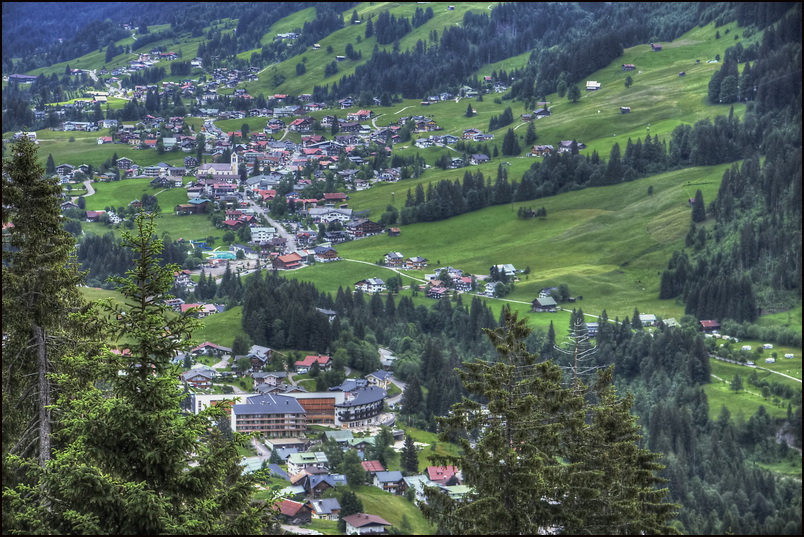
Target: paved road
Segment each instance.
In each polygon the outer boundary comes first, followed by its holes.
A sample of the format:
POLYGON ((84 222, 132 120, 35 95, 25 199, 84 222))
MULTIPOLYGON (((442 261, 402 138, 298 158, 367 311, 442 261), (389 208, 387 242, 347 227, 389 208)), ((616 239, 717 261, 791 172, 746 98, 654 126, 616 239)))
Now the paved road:
POLYGON ((343 259, 343 261, 347 261, 364 264, 375 266, 395 272, 402 276, 415 280, 422 283, 427 283, 427 280, 416 278, 402 272, 394 268, 385 266, 380 266, 373 263, 359 260, 349 259, 343 259))
POLYGON ((255 214, 264 216, 268 221, 270 225, 276 229, 278 235, 287 241, 286 253, 295 252, 297 248, 295 234, 288 232, 281 224, 270 217, 267 210, 252 201, 250 202, 250 209, 254 210, 255 214))
MULTIPOLYGON (((95 194, 96 192, 94 188, 93 188, 90 180, 85 180, 83 184, 87 191, 87 194, 83 195, 84 198, 95 194)), ((72 202, 76 202, 76 201, 79 196, 74 196, 70 198, 72 202)))

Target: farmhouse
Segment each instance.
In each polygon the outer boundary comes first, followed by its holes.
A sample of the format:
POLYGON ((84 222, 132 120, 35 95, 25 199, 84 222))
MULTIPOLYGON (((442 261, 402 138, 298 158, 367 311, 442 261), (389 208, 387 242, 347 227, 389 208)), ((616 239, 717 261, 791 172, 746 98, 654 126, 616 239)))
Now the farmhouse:
POLYGON ((540 297, 533 300, 532 305, 532 312, 556 312, 557 304, 552 297, 540 297))

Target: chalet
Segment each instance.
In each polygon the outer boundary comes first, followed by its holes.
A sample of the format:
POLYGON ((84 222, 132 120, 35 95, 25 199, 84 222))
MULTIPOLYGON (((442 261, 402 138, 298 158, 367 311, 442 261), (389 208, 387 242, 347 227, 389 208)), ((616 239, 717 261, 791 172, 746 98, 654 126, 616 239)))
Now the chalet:
POLYGON ((633 64, 622 64, 622 71, 632 71, 636 69, 635 65, 633 64))
POLYGON ((298 253, 293 253, 283 256, 279 256, 272 261, 272 265, 274 269, 279 270, 290 270, 295 269, 301 267, 302 258, 298 253))
POLYGON ((650 43, 652 51, 661 51, 662 49, 662 45, 660 44, 650 43))
POLYGON ((543 157, 551 154, 554 150, 553 146, 549 145, 534 145, 531 150, 530 154, 539 157, 543 157))
POLYGON ((532 303, 532 307, 531 311, 536 312, 556 312, 557 308, 557 304, 552 297, 541 297, 535 299, 532 303))
POLYGON ((195 388, 208 388, 212 386, 212 380, 215 376, 210 373, 205 371, 194 370, 192 369, 185 372, 180 375, 182 381, 186 383, 186 384, 195 388))
POLYGON ((321 370, 328 370, 331 364, 331 357, 324 355, 308 355, 302 360, 297 361, 293 364, 297 372, 307 372, 312 367, 314 363, 318 363, 321 370))
POLYGON ((408 269, 419 270, 423 269, 427 267, 428 259, 421 257, 418 256, 406 259, 403 265, 403 268, 408 269))
POLYGON ((382 490, 397 495, 404 493, 405 485, 401 471, 379 471, 374 474, 373 485, 382 490))
POLYGON ((559 146, 558 151, 560 153, 567 153, 572 151, 572 146, 574 142, 578 150, 586 148, 586 146, 584 143, 573 140, 564 140, 559 142, 559 146))
POLYGON ((384 389, 387 389, 392 373, 388 371, 383 370, 379 370, 366 375, 366 379, 370 385, 380 387, 384 389))
POLYGON ((404 261, 403 255, 399 252, 390 252, 385 255, 385 266, 391 266, 396 267, 402 265, 404 261))
POLYGON ((366 293, 378 293, 386 291, 386 286, 385 282, 381 279, 377 278, 368 278, 360 281, 355 284, 355 290, 360 291, 366 293))
POLYGON ((484 154, 472 154, 470 158, 470 164, 476 165, 488 163, 490 160, 489 156, 484 154))
POLYGON ((308 504, 312 510, 312 518, 336 521, 338 520, 341 508, 337 498, 321 498, 323 499, 310 500, 308 504))
POLYGON ((379 234, 383 232, 384 228, 383 226, 379 224, 366 219, 357 219, 350 222, 345 226, 345 230, 349 235, 353 239, 361 238, 379 234))
POLYGON ((317 262, 329 262, 339 260, 338 254, 336 250, 330 246, 318 246, 314 248, 314 257, 317 262))
POLYGON ((545 117, 551 116, 551 112, 547 109, 543 108, 539 108, 535 110, 534 110, 532 115, 534 119, 539 119, 545 117))
POLYGON ((461 482, 460 473, 457 467, 453 466, 430 466, 426 468, 425 473, 430 481, 433 483, 441 485, 447 485, 450 481, 459 483, 461 482))
POLYGON ((426 297, 434 299, 440 299, 448 294, 448 289, 440 286, 432 287, 427 291, 426 297))
POLYGON ((296 475, 309 468, 327 469, 328 461, 326 454, 322 452, 301 452, 290 455, 287 465, 289 475, 296 475))
POLYGON ((195 356, 204 355, 220 357, 226 354, 231 354, 232 349, 209 342, 205 342, 188 351, 195 356))
POLYGON ((389 522, 376 515, 361 513, 355 514, 343 517, 346 524, 346 535, 385 534, 391 526, 389 522))

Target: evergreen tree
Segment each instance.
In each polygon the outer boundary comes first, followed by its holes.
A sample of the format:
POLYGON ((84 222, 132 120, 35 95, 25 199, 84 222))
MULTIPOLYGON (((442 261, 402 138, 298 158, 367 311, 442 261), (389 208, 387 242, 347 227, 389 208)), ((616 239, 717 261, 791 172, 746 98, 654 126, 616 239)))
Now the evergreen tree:
POLYGON ((536 133, 534 121, 531 121, 528 126, 526 132, 524 143, 528 146, 532 145, 538 138, 536 133))
POLYGON ((691 217, 693 223, 698 223, 702 222, 706 220, 706 211, 703 197, 702 193, 699 188, 696 192, 692 208, 692 213, 691 217))
POLYGON ((408 475, 415 475, 419 473, 418 464, 418 456, 416 447, 412 438, 410 435, 406 435, 402 452, 401 453, 400 464, 403 471, 408 475))
POLYGON ((42 467, 51 457, 51 448, 53 385, 50 375, 59 370, 60 355, 68 338, 68 314, 81 304, 77 287, 81 279, 73 260, 74 238, 64 229, 60 209, 61 186, 56 179, 45 178, 45 169, 37 163, 37 146, 25 136, 11 145, 11 157, 3 161, 2 170, 3 222, 14 224, 3 232, 2 271, 3 307, 2 324, 4 337, 3 348, 3 456, 11 453, 25 457, 37 457, 42 467))
POLYGON ((136 236, 124 232, 124 243, 136 252, 135 266, 123 277, 114 278, 126 300, 124 305, 104 305, 109 315, 106 333, 112 338, 128 340, 130 353, 70 357, 68 364, 70 371, 60 379, 68 386, 58 403, 64 415, 64 427, 59 436, 62 446, 39 475, 39 487, 4 491, 4 501, 13 509, 17 531, 36 533, 126 534, 184 533, 197 534, 219 533, 248 534, 263 533, 272 523, 272 511, 262 503, 253 503, 254 478, 243 475, 237 445, 244 446, 248 438, 233 432, 235 442, 227 441, 220 429, 208 425, 227 414, 221 407, 211 407, 197 415, 180 413, 180 404, 185 395, 176 385, 177 368, 170 363, 175 352, 184 347, 197 321, 186 314, 175 316, 163 302, 178 266, 159 267, 162 241, 155 236, 153 216, 141 213, 135 219, 136 236), (75 380, 94 374, 94 383, 80 383, 75 380), (39 494, 48 502, 37 502, 39 494))
POLYGON ((363 512, 364 509, 362 503, 356 493, 350 490, 344 490, 341 495, 339 503, 341 507, 338 520, 338 530, 345 533, 346 528, 346 524, 344 520, 344 517, 363 512))
POLYGON ((401 405, 402 403, 402 413, 409 415, 414 416, 422 412, 424 404, 423 396, 419 380, 418 375, 414 375, 408 382, 402 396, 401 405))
POLYGON ((579 380, 566 387, 561 368, 551 362, 538 362, 538 356, 527 351, 525 342, 530 332, 526 321, 504 310, 505 324, 500 329, 484 330, 499 355, 495 362, 479 360, 465 362, 458 374, 471 396, 487 401, 486 406, 468 397, 453 406, 451 415, 437 420, 441 427, 440 440, 459 442, 463 454, 432 458, 436 464, 451 464, 461 468, 466 484, 474 489, 467 501, 459 503, 436 491, 427 491, 428 504, 422 506, 425 516, 439 524, 440 530, 456 534, 494 534, 535 535, 548 528, 570 529, 569 533, 664 533, 673 531, 668 525, 675 506, 663 502, 668 490, 654 488, 660 481, 654 474, 663 467, 655 463, 658 456, 637 447, 639 429, 628 412, 632 401, 618 398, 611 389, 611 377, 603 375, 590 389, 579 380), (470 444, 466 432, 476 432, 480 436, 475 444, 470 444))

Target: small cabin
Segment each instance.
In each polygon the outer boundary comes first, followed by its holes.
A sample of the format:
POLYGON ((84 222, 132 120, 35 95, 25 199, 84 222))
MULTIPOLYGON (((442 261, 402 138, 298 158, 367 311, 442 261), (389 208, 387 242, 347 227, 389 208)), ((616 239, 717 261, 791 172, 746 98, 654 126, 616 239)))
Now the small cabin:
POLYGON ((620 107, 620 110, 621 114, 626 114, 631 113, 631 108, 629 107, 620 107))
POLYGON ((657 44, 651 43, 650 46, 651 44, 652 51, 660 51, 662 50, 662 46, 661 44, 657 44))
POLYGON ((687 76, 685 75, 687 74, 683 71, 679 72, 678 76, 681 77, 687 76))

